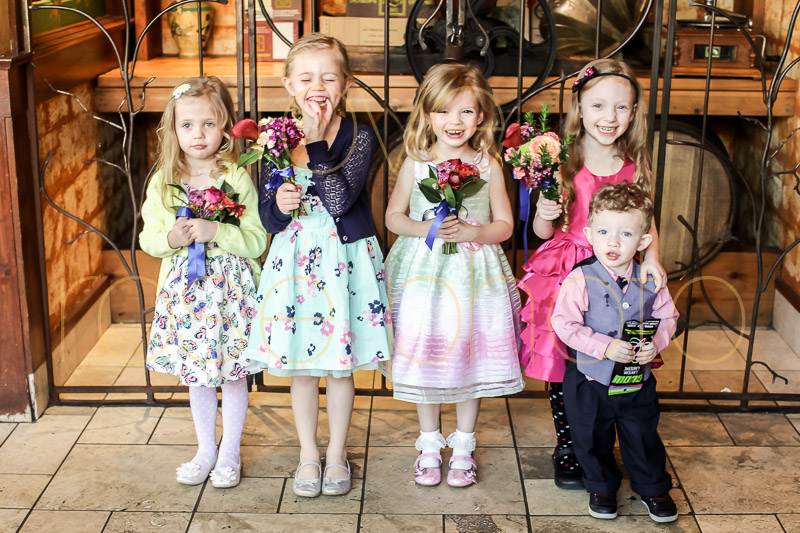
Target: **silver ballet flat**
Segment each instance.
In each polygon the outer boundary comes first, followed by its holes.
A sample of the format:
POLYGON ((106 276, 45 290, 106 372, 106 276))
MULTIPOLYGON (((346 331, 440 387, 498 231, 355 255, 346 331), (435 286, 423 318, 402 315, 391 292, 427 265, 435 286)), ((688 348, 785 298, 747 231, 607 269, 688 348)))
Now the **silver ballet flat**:
POLYGON ((351 489, 351 471, 349 461, 346 461, 346 465, 334 464, 330 464, 326 462, 325 473, 327 472, 328 468, 335 467, 341 468, 347 470, 347 477, 342 479, 337 479, 325 477, 323 472, 322 489, 322 494, 327 495, 343 495, 348 493, 351 489))
POLYGON ((322 467, 320 462, 316 461, 309 461, 307 462, 302 462, 298 465, 293 482, 293 493, 298 496, 305 497, 316 497, 320 495, 322 482, 322 467), (316 465, 320 476, 315 479, 311 479, 305 480, 297 478, 297 472, 306 465, 316 465))

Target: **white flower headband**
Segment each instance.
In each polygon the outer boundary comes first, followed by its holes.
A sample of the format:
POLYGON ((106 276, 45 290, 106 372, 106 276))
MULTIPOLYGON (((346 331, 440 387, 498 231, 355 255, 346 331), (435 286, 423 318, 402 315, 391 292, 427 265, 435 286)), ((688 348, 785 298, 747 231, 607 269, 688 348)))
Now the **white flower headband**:
POLYGON ((185 83, 180 85, 173 90, 172 95, 175 100, 179 99, 182 95, 191 89, 191 85, 189 83, 185 83))

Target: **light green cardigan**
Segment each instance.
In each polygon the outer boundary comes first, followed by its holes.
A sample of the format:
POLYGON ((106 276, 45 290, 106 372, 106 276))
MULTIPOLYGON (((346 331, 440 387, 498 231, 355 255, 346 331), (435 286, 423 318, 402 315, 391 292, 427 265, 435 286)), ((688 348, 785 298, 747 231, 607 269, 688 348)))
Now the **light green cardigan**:
MULTIPOLYGON (((267 233, 261 223, 258 211, 258 193, 247 171, 243 168, 236 168, 236 164, 228 164, 227 170, 213 185, 219 187, 224 179, 239 195, 238 202, 246 206, 240 218, 240 226, 217 222, 217 233, 213 240, 219 248, 206 250, 206 257, 213 257, 227 252, 249 260, 257 283, 261 269, 258 259, 266 249, 267 233)), ((139 240, 142 250, 152 256, 163 258, 156 287, 160 290, 172 265, 172 259, 175 254, 187 255, 187 247, 175 249, 170 247, 167 236, 176 221, 175 209, 168 209, 165 205, 179 205, 179 201, 171 198, 164 202, 163 191, 162 174, 160 170, 152 177, 147 189, 146 198, 142 208, 143 229, 139 236, 139 240)))

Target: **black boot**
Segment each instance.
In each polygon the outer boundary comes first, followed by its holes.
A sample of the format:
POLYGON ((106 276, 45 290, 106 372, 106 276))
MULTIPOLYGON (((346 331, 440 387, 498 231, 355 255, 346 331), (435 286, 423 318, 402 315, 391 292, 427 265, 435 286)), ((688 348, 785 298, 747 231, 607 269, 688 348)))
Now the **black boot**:
POLYGON ((557 449, 552 456, 554 468, 554 480, 557 487, 566 490, 583 490, 584 486, 582 480, 582 469, 577 463, 574 453, 573 448, 569 448, 557 449), (571 458, 567 463, 563 464, 561 459, 566 456, 571 456, 571 458))

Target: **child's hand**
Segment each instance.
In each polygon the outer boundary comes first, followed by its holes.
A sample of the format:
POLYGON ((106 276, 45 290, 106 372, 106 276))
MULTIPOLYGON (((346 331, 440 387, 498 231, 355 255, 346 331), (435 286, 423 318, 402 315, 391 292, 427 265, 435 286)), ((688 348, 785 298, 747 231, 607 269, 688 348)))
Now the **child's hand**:
POLYGON ((630 343, 618 339, 614 339, 609 344, 605 352, 605 357, 615 362, 628 363, 634 358, 634 348, 630 343))
POLYGON ((656 286, 654 290, 658 291, 667 286, 667 274, 665 270, 657 260, 650 259, 651 254, 645 253, 645 258, 640 267, 640 274, 643 281, 646 282, 648 275, 653 277, 656 286))
POLYGON ((167 235, 170 248, 176 249, 188 246, 194 241, 188 234, 189 225, 188 227, 188 217, 178 217, 172 229, 167 235))
POLYGON ((279 210, 284 214, 289 215, 294 210, 299 208, 301 203, 301 186, 295 185, 289 183, 285 183, 279 187, 276 193, 276 203, 279 210))
POLYGON ((218 227, 217 223, 207 220, 194 218, 187 221, 188 228, 187 232, 192 241, 200 243, 207 243, 214 239, 216 235, 218 227))
MULTIPOLYGON (((448 215, 443 221, 437 233, 436 237, 441 238, 447 242, 458 242, 455 237, 459 230, 459 221, 455 215, 448 215)), ((433 219, 431 219, 431 226, 433 223, 433 219)))
POLYGON ((308 101, 308 105, 311 111, 308 117, 304 116, 304 123, 307 119, 310 123, 306 131, 306 138, 309 143, 319 141, 324 139, 326 130, 328 125, 332 119, 334 110, 332 105, 330 105, 330 101, 326 101, 326 105, 322 105, 313 99, 308 101))
POLYGON ((546 221, 552 221, 557 219, 562 214, 562 205, 555 201, 546 199, 543 195, 540 195, 536 205, 536 216, 546 221))
POLYGON ((643 344, 639 353, 636 357, 637 362, 641 365, 644 365, 650 362, 655 358, 658 353, 656 347, 654 343, 647 343, 643 344))
POLYGON ((455 232, 452 239, 452 242, 475 242, 478 238, 479 228, 480 227, 469 223, 464 220, 458 219, 458 224, 455 229, 455 232))

